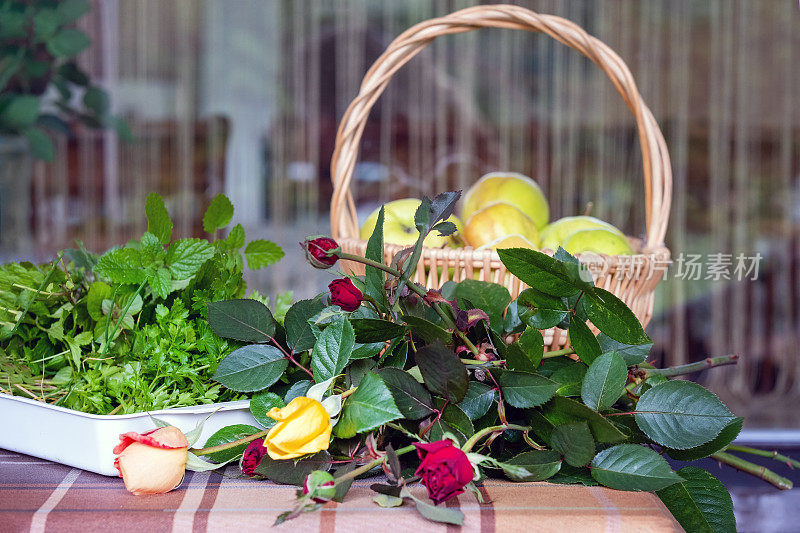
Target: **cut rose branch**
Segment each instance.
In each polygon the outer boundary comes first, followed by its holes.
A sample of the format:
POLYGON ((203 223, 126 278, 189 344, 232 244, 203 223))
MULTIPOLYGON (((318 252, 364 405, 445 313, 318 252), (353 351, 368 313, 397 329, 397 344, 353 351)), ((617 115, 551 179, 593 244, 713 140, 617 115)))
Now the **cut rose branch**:
POLYGON ((699 480, 692 469, 673 471, 665 457, 688 462, 707 457, 785 489, 792 484, 777 473, 747 461, 742 454, 775 458, 777 466, 798 463, 780 454, 732 444, 743 424, 715 395, 698 384, 673 378, 738 362, 734 354, 660 370, 647 362, 652 342, 634 313, 613 294, 597 286, 579 260, 560 247, 552 256, 527 248, 498 248, 497 253, 509 272, 528 285, 514 299, 503 285, 467 279, 433 290, 412 281, 426 237, 453 235, 458 226, 449 221, 460 193, 448 193, 421 201, 414 216, 417 238, 401 259, 388 266, 383 261, 384 209, 378 209, 364 258, 344 251, 329 237, 312 237, 300 243, 312 268, 335 269, 343 260, 364 265, 364 274, 338 273, 322 295, 293 303, 279 319, 265 304, 249 298, 208 302, 208 324, 216 335, 240 343, 217 366, 213 379, 225 389, 250 396, 250 411, 259 426, 223 427, 202 447, 195 447, 196 429, 189 439, 161 439, 164 429, 142 436, 124 435, 118 462, 127 486, 137 494, 170 490, 180 481, 181 459, 188 469, 213 469, 236 460, 245 478, 297 485, 297 503, 276 518, 279 523, 316 510, 330 500, 343 501, 354 478, 371 477, 377 506, 414 506, 426 519, 451 524, 463 524, 463 513, 444 504, 454 498, 480 497, 479 483, 489 475, 520 481, 597 484, 614 489, 655 492, 669 509, 694 509, 692 517, 680 512, 677 519, 732 522, 732 516, 713 517, 692 502, 711 493, 714 505, 726 509, 730 501, 711 474, 699 480), (541 330, 552 327, 567 330, 569 345, 545 352, 541 330), (132 453, 140 448, 154 463, 141 464, 132 453), (152 464, 169 464, 161 476, 153 476, 152 464))

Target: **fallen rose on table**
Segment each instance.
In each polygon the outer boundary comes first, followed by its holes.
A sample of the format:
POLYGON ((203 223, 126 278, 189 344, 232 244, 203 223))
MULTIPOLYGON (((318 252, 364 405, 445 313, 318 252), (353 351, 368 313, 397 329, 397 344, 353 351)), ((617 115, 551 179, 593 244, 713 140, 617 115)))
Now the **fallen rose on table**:
MULTIPOLYGON (((373 483, 376 504, 390 508, 410 501, 429 520, 461 524, 462 512, 439 504, 468 490, 481 499, 475 484, 487 475, 503 475, 515 481, 597 484, 620 490, 655 492, 685 528, 732 532, 736 528, 731 499, 723 485, 709 473, 690 467, 674 472, 662 455, 688 461, 708 457, 753 474, 780 488, 791 488, 791 482, 730 452, 766 453, 732 444, 743 424, 715 395, 698 384, 669 378, 736 362, 737 356, 717 357, 673 368, 657 369, 646 362, 652 343, 632 311, 613 294, 594 285, 590 275, 577 259, 560 248, 553 257, 525 248, 500 249, 497 253, 507 269, 530 287, 513 300, 505 286, 469 279, 431 291, 410 280, 420 258, 423 239, 433 230, 445 235, 456 230, 448 221, 460 193, 447 193, 423 201, 415 218, 420 237, 397 264, 383 264, 383 213, 381 209, 364 258, 343 252, 336 242, 326 237, 309 238, 301 245, 315 268, 333 268, 340 259, 366 264, 365 276, 346 276, 331 283, 329 294, 294 303, 280 324, 262 303, 245 299, 209 303, 208 322, 217 335, 249 344, 230 353, 218 366, 214 379, 231 390, 253 394, 249 409, 261 427, 240 425, 223 428, 198 450, 188 438, 187 468, 213 468, 239 458, 244 476, 300 486, 296 507, 279 516, 278 523, 316 509, 329 500, 342 501, 355 477, 384 473, 386 481, 373 483), (570 347, 545 353, 541 330, 553 327, 568 331, 570 347), (434 506, 412 494, 409 485, 424 484, 434 506)), ((139 467, 121 469, 127 485, 139 467)), ((775 458, 794 467, 800 463, 776 454, 775 458)), ((168 491, 175 477, 157 486, 168 491)), ((156 489, 137 482, 138 492, 156 489)))

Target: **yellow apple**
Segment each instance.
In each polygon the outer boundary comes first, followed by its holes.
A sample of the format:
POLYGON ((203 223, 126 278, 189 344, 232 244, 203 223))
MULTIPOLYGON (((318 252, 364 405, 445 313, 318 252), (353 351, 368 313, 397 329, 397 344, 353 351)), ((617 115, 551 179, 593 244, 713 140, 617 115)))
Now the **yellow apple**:
POLYGON ((567 236, 579 230, 600 228, 615 233, 624 238, 624 234, 614 226, 597 218, 589 216, 573 216, 562 218, 547 225, 541 232, 541 240, 540 245, 542 249, 550 249, 555 251, 559 246, 563 247, 563 243, 567 236))
POLYGON ((609 255, 633 255, 634 251, 631 246, 627 238, 619 233, 602 228, 596 228, 592 229, 585 229, 576 231, 567 236, 561 245, 564 249, 572 254, 589 253, 593 253, 609 255))
POLYGON ((538 184, 532 179, 519 173, 505 172, 493 172, 485 175, 472 185, 464 195, 461 214, 462 219, 466 220, 476 212, 492 203, 503 202, 510 204, 517 208, 530 218, 539 230, 545 226, 549 219, 549 209, 547 201, 538 184))
POLYGON ((511 234, 486 243, 477 249, 479 250, 489 248, 493 249, 514 248, 524 248, 537 250, 537 247, 529 240, 525 236, 518 234, 511 234))
POLYGON ((517 235, 527 240, 535 247, 539 242, 538 230, 535 224, 528 216, 513 205, 503 202, 490 204, 471 215, 464 225, 463 237, 468 245, 478 248, 502 241, 512 235, 517 235))
MULTIPOLYGON (((414 224, 414 217, 417 209, 421 203, 420 199, 408 198, 385 203, 384 209, 384 242, 387 243, 408 246, 414 245, 420 235, 414 224)), ((449 236, 440 236, 436 230, 430 232, 424 241, 424 246, 432 248, 440 248, 450 245, 455 245, 458 241, 454 238, 462 229, 462 222, 453 214, 448 220, 456 225, 457 229, 456 234, 449 236)), ((368 240, 374 230, 380 209, 380 207, 370 214, 360 229, 359 236, 362 240, 368 240)))

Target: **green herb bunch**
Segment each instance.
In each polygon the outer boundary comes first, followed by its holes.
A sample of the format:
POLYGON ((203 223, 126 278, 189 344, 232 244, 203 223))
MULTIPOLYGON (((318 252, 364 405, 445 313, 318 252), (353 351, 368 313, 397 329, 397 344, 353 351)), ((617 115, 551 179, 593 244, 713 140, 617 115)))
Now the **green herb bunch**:
POLYGON ((110 99, 106 91, 94 83, 75 61, 76 56, 91 44, 89 37, 76 27, 76 22, 90 11, 89 0, 0 0, 0 134, 21 135, 26 137, 35 156, 48 161, 54 158, 54 148, 46 130, 64 133, 69 131, 69 121, 74 119, 94 128, 114 128, 122 138, 131 139, 130 131, 124 120, 110 114, 110 99), (52 100, 44 96, 52 86, 56 91, 56 98, 52 100), (80 95, 80 104, 75 104, 74 94, 80 95))
POLYGON ((184 238, 172 240, 173 225, 161 196, 152 193, 146 200, 147 232, 140 238, 96 256, 82 247, 63 251, 51 264, 12 263, 0 266, 0 390, 92 413, 123 413, 223 401, 240 397, 239 393, 209 383, 221 359, 241 344, 215 336, 206 321, 206 304, 215 300, 242 297, 247 289, 242 276, 245 260, 250 269, 262 268, 279 260, 284 253, 276 244, 262 239, 245 243, 244 229, 237 223, 223 240, 212 238, 231 223, 234 209, 224 194, 212 199, 202 222, 211 239, 184 238))
POLYGON ((468 279, 432 291, 413 282, 424 239, 431 230, 447 235, 456 229, 447 222, 460 193, 446 193, 423 201, 416 215, 418 242, 391 265, 384 264, 382 209, 364 257, 343 252, 331 238, 308 239, 304 244, 314 267, 327 269, 340 259, 365 264, 365 276, 347 276, 357 289, 347 292, 350 298, 361 293, 360 306, 349 312, 329 303, 327 295, 293 304, 281 325, 263 305, 249 299, 209 303, 209 324, 218 335, 250 344, 233 351, 219 364, 214 379, 229 389, 254 394, 249 409, 262 427, 233 426, 221 429, 204 448, 193 450, 197 455, 226 453, 226 461, 244 452, 247 475, 303 486, 294 509, 279 516, 278 522, 318 508, 328 499, 342 500, 354 478, 384 468, 389 482, 372 484, 379 506, 398 506, 409 500, 429 520, 458 524, 464 519, 459 510, 422 502, 407 486, 422 480, 435 503, 448 498, 424 476, 439 475, 456 491, 471 490, 481 499, 474 484, 463 479, 464 460, 475 468, 477 482, 484 476, 504 476, 512 480, 607 486, 619 490, 655 492, 688 531, 735 531, 732 501, 724 486, 711 474, 693 466, 674 472, 664 456, 687 461, 708 457, 756 475, 784 489, 792 483, 729 452, 765 453, 732 445, 743 424, 714 394, 694 382, 669 379, 707 368, 736 362, 736 356, 724 356, 662 370, 645 362, 653 344, 633 312, 612 293, 596 286, 580 261, 560 248, 554 256, 519 248, 497 250, 505 268, 529 287, 513 299, 502 285, 468 279), (341 406, 331 414, 332 438, 327 449, 296 459, 275 459, 269 444, 289 427, 275 408, 290 411, 297 396, 322 399, 321 387, 329 395, 322 404, 341 406), (411 454, 415 450, 445 450, 450 465, 428 474, 411 454), (542 329, 566 330, 569 341, 566 349, 545 352, 542 329), (266 444, 247 444, 261 436, 266 444))

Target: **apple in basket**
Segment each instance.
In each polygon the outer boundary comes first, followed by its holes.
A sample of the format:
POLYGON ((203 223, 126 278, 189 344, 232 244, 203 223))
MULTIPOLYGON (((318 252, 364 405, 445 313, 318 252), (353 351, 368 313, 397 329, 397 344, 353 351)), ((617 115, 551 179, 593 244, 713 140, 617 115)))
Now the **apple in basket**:
MULTIPOLYGON (((386 243, 408 246, 414 245, 419 234, 414 221, 415 213, 422 201, 418 199, 409 198, 392 201, 384 205, 384 239, 386 243)), ((457 226, 456 233, 450 236, 441 236, 435 231, 430 233, 424 240, 424 246, 430 248, 439 248, 458 245, 458 235, 462 229, 462 222, 453 214, 448 220, 457 226)), ((360 237, 363 241, 368 239, 374 230, 377 220, 380 207, 370 214, 360 229, 360 237)))

